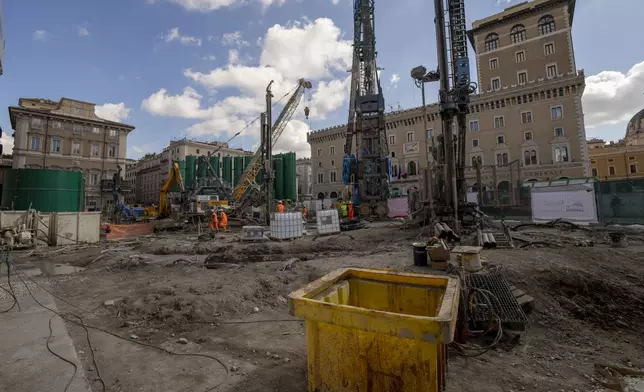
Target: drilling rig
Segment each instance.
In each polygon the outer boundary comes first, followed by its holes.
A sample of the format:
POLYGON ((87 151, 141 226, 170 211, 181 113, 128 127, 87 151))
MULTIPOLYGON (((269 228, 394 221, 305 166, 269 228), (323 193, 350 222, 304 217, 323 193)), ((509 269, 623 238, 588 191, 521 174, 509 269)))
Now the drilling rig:
MULTIPOLYGON (((466 119, 471 94, 475 92, 477 87, 471 80, 467 41, 467 36, 464 0, 434 0, 438 66, 437 72, 429 72, 435 76, 432 81, 440 81, 439 96, 439 110, 442 122, 442 134, 438 136, 438 147, 433 167, 437 172, 430 186, 434 191, 429 193, 437 196, 436 203, 430 202, 432 217, 453 218, 454 230, 459 231, 459 212, 462 219, 470 208, 466 200, 465 167, 465 146, 467 127, 466 119), (457 130, 456 136, 453 129, 457 130)), ((412 77, 417 78, 421 77, 420 73, 425 73, 424 67, 417 67, 412 72, 412 77)))
POLYGON ((385 218, 388 213, 390 167, 384 116, 385 104, 376 63, 374 8, 374 0, 354 0, 354 35, 349 114, 343 163, 343 183, 350 187, 353 202, 358 208, 360 215, 364 217, 374 216, 385 218))

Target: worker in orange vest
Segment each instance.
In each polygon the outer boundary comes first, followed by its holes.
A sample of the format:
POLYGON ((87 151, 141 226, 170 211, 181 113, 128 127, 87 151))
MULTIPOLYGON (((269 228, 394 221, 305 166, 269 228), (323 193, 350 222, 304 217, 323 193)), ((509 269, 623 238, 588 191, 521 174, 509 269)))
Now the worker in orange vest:
POLYGON ((307 217, 307 208, 305 207, 303 207, 302 212, 304 218, 306 219, 307 217))
POLYGON ((282 202, 283 201, 278 201, 277 208, 277 212, 281 212, 280 213, 284 212, 285 208, 282 202))
POLYGON ((213 211, 211 215, 209 227, 214 232, 218 232, 218 220, 216 211, 213 211))
POLYGON ((223 230, 225 233, 227 230, 227 223, 228 225, 227 214, 223 211, 225 210, 221 210, 220 214, 220 226, 223 230))
POLYGON ((349 203, 348 206, 348 218, 351 220, 353 220, 354 216, 354 208, 352 203, 349 203))

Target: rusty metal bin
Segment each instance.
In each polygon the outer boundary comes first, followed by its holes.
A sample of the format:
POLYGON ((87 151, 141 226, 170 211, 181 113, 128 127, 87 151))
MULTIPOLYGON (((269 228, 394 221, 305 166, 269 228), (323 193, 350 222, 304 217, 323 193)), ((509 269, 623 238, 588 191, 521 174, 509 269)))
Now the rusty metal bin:
POLYGON ((306 319, 306 331, 309 392, 439 392, 445 389, 446 357, 446 344, 452 341, 456 322, 460 289, 459 279, 442 275, 431 275, 372 269, 347 268, 334 271, 289 295, 290 314, 306 319))

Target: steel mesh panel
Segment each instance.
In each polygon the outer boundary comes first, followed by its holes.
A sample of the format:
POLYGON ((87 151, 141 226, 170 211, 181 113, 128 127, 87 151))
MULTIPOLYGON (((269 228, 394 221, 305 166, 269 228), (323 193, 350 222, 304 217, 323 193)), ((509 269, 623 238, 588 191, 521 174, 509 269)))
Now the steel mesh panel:
MULTIPOLYGON (((503 327, 513 330, 523 331, 527 322, 527 317, 513 294, 509 284, 503 275, 492 273, 494 274, 470 274, 465 277, 466 287, 483 289, 488 291, 498 298, 501 307, 501 311, 499 315, 503 327)), ((472 318, 478 327, 485 328, 489 322, 489 311, 481 307, 476 307, 473 311, 472 318)), ((463 297, 468 299, 468 296, 463 297)))

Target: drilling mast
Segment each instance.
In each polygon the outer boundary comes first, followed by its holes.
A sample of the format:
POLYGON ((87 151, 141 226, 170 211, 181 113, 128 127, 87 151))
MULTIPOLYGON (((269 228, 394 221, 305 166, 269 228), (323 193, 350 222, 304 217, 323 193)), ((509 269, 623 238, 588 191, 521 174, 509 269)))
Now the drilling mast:
POLYGON ((351 84, 347 130, 343 164, 343 183, 351 187, 353 201, 358 207, 359 214, 364 217, 375 215, 382 218, 386 217, 388 213, 387 201, 389 194, 389 162, 384 113, 385 106, 376 63, 374 7, 374 0, 354 0, 354 30, 353 59, 351 73, 351 84))

